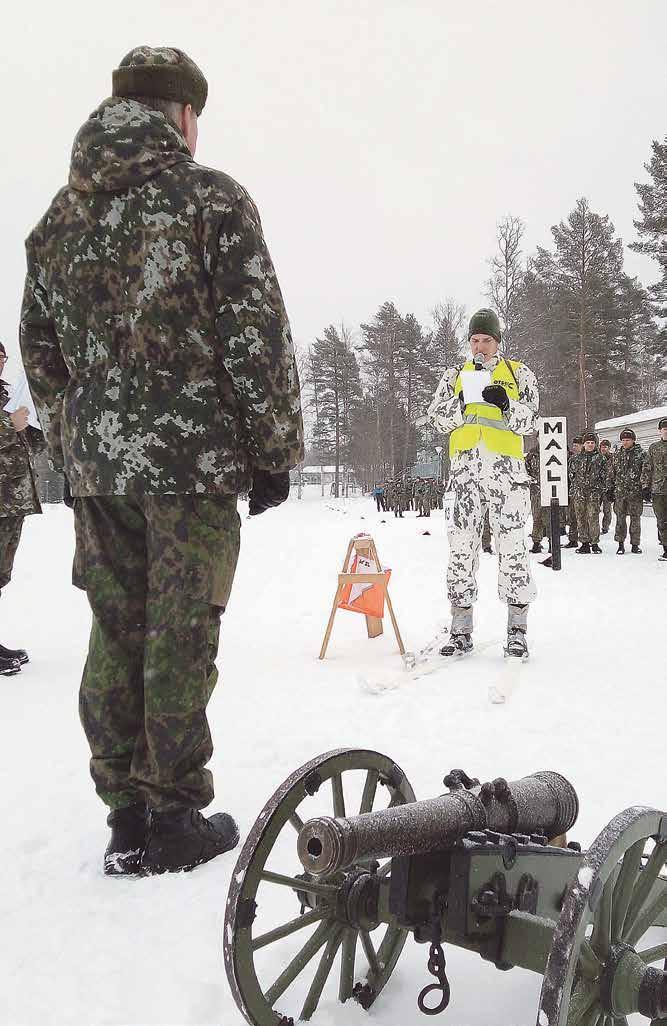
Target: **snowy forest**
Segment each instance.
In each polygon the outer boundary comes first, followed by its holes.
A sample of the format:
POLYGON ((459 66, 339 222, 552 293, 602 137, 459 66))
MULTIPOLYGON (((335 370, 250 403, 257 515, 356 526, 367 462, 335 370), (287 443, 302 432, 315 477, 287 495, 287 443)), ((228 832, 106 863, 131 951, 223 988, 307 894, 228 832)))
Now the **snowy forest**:
MULTIPOLYGON (((525 226, 520 216, 508 216, 497 224, 497 252, 488 256, 489 276, 480 288, 504 325, 504 355, 525 361, 537 374, 541 393, 541 413, 566 415, 571 433, 593 426, 596 421, 660 404, 667 391, 667 249, 667 139, 653 142, 650 160, 645 166, 650 181, 635 185, 638 200, 637 237, 629 248, 658 262, 659 281, 647 287, 624 271, 623 245, 609 216, 594 210, 583 197, 562 221, 551 228, 552 246, 527 254, 524 248, 525 226)), ((451 295, 434 302, 430 324, 421 324, 412 313, 400 311, 388 300, 354 334, 345 324, 329 325, 301 356, 301 373, 310 438, 309 462, 335 465, 335 495, 339 494, 339 468, 348 465, 365 485, 400 473, 413 465, 420 451, 444 444, 422 420, 444 368, 465 360, 468 311, 451 295)))

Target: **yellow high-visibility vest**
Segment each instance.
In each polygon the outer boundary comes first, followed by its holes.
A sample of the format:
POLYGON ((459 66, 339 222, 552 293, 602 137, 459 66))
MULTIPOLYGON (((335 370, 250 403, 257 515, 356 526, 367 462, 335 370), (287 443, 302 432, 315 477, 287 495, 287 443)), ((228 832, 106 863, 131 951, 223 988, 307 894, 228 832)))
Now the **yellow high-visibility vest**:
MULTIPOLYGON (((464 408, 464 424, 451 432, 449 450, 450 458, 460 451, 469 450, 477 446, 481 439, 489 450, 495 453, 524 459, 523 438, 508 427, 499 408, 495 406, 482 403, 469 403, 464 408)), ((501 359, 490 376, 493 384, 501 384, 505 389, 510 399, 518 402, 519 396, 518 386, 515 379, 516 371, 522 364, 518 361, 508 361, 501 359)), ((454 394, 459 395, 463 389, 460 372, 455 383, 454 394)), ((469 360, 462 369, 474 371, 476 366, 469 360)))

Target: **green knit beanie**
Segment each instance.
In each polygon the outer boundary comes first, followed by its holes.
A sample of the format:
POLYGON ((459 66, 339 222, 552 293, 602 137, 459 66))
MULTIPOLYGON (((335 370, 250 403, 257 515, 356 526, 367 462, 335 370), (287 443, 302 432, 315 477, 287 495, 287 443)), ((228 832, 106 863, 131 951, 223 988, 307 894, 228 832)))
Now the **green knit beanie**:
POLYGON ((468 335, 468 341, 474 334, 484 334, 493 337, 500 345, 501 339, 501 334, 500 323, 497 314, 491 309, 483 308, 474 313, 469 322, 468 335))
POLYGON ((124 57, 119 66, 112 74, 113 96, 130 98, 135 97, 157 98, 183 104, 191 104, 197 115, 201 114, 207 98, 208 86, 206 79, 200 69, 183 51, 173 48, 157 48, 142 46, 134 49, 124 57))

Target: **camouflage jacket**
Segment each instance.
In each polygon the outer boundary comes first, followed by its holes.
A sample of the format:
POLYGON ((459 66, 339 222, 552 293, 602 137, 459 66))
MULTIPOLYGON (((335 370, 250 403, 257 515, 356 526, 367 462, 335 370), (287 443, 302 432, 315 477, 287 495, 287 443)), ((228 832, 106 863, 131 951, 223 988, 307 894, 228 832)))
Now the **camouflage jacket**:
POLYGON ((667 442, 661 439, 651 444, 644 458, 641 481, 642 488, 651 488, 653 495, 667 495, 667 442))
POLYGON ((32 462, 33 457, 45 448, 44 438, 41 432, 29 426, 23 432, 17 432, 8 413, 4 412, 4 408, 9 400, 9 389, 7 383, 0 379, 0 517, 23 516, 42 512, 35 483, 35 478, 32 462))
POLYGON ((635 443, 628 451, 622 447, 612 455, 607 465, 608 471, 607 483, 609 488, 613 488, 616 498, 629 499, 636 499, 641 497, 641 479, 644 454, 641 447, 635 443))
POLYGON ((298 379, 287 315, 255 207, 245 190, 225 174, 194 163, 181 132, 163 115, 133 100, 114 98, 105 101, 81 127, 74 144, 68 185, 59 192, 26 243, 28 265, 20 329, 24 365, 56 468, 65 470, 74 495, 189 493, 235 494, 247 487, 253 467, 278 472, 296 466, 303 456, 303 436, 298 379))
MULTIPOLYGON (((519 391, 519 401, 510 400, 509 409, 502 415, 508 428, 516 434, 522 435, 531 434, 536 430, 539 405, 539 392, 535 374, 522 362, 516 371, 516 378, 519 391)), ((445 370, 427 412, 429 418, 440 432, 448 434, 464 423, 464 415, 460 399, 454 390, 461 369, 461 365, 445 370)), ((497 354, 485 364, 485 368, 493 371, 503 358, 502 354, 497 354)))
POLYGON ((605 458, 596 450, 590 453, 583 451, 572 457, 568 464, 568 473, 570 485, 570 494, 572 499, 594 497, 601 498, 607 488, 607 464, 605 458))

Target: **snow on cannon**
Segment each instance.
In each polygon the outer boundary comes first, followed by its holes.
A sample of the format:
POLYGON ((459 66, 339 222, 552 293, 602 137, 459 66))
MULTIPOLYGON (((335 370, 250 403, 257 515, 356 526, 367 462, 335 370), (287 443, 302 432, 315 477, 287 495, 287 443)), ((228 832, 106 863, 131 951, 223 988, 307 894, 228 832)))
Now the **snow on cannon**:
POLYGON ((511 783, 500 778, 482 785, 457 769, 445 776, 446 795, 418 803, 402 770, 389 758, 374 751, 342 749, 318 757, 291 775, 267 803, 244 845, 232 878, 224 927, 224 956, 228 978, 238 1007, 250 1026, 290 1026, 312 1017, 320 1002, 355 1000, 366 1010, 375 1003, 393 972, 409 933, 429 950, 417 1004, 427 1016, 446 1010, 450 994, 445 958, 447 944, 469 949, 502 970, 520 966, 543 975, 537 1026, 613 1026, 644 1021, 667 1026, 667 814, 646 807, 628 808, 609 823, 586 852, 564 838, 579 814, 576 792, 564 777, 555 772, 540 772, 511 783))

